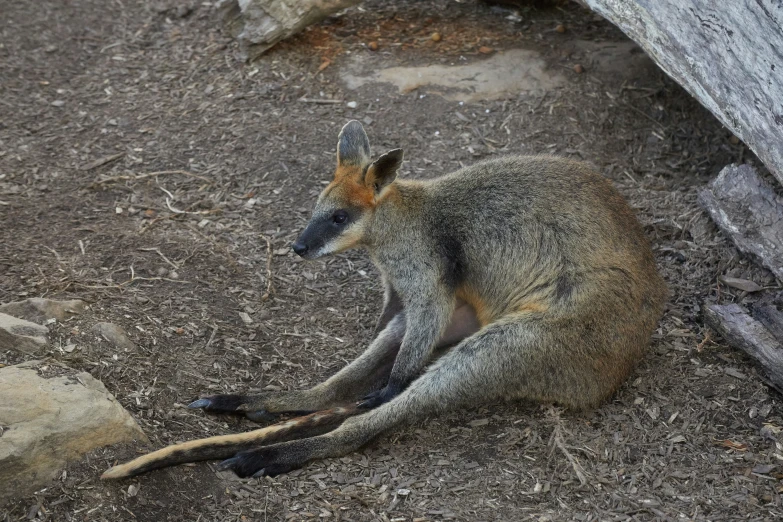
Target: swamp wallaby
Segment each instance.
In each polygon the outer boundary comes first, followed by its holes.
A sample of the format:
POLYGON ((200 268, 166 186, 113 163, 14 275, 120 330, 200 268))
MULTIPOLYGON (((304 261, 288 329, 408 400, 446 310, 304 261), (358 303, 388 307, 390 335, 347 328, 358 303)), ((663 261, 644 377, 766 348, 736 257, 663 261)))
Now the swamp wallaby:
POLYGON ((385 287, 385 301, 374 341, 362 355, 325 382, 307 390, 249 395, 220 395, 199 399, 189 406, 215 412, 240 412, 257 421, 282 412, 317 412, 251 432, 209 438, 171 446, 108 470, 102 478, 121 478, 177 463, 231 457, 220 465, 242 476, 282 474, 314 459, 340 456, 355 450, 391 427, 450 409, 515 399, 551 402, 578 409, 594 407, 610 396, 624 381, 642 356, 663 309, 668 290, 656 269, 649 243, 631 209, 609 181, 581 163, 547 156, 507 157, 486 161, 428 181, 396 180, 403 158, 402 150, 393 150, 372 161, 367 137, 360 123, 351 120, 342 130, 338 138, 336 174, 317 200, 312 219, 292 247, 299 256, 312 259, 358 246, 366 249, 379 270, 385 287))

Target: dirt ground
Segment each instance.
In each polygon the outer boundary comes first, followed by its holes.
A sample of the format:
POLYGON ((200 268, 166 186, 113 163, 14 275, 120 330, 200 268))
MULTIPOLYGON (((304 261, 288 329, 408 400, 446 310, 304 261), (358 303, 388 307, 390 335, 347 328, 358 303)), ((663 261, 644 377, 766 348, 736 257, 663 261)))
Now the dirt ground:
MULTIPOLYGON (((210 2, 157 2, 150 0, 0 0, 0 303, 35 296, 85 299, 92 304, 84 315, 53 326, 50 357, 98 377, 138 421, 155 446, 253 428, 249 421, 188 410, 182 407, 202 394, 306 387, 321 381, 358 354, 368 342, 382 296, 375 270, 361 251, 307 263, 290 253, 290 242, 305 224, 317 194, 332 173, 337 132, 349 118, 363 120, 376 153, 400 146, 407 152, 402 176, 429 178, 496 154, 551 153, 590 161, 612 180, 638 211, 672 295, 646 360, 612 400, 594 412, 578 414, 530 404, 493 404, 404 426, 344 458, 313 462, 301 470, 274 478, 239 480, 207 463, 171 468, 113 484, 97 480, 102 470, 146 451, 140 444, 102 449, 68 467, 60 482, 0 509, 0 520, 100 521, 433 520, 781 520, 783 417, 780 398, 767 388, 748 359, 706 332, 700 310, 705 302, 739 302, 757 298, 718 283, 719 275, 748 278, 776 293, 781 289, 769 273, 740 256, 696 204, 696 193, 726 164, 755 159, 705 110, 637 51, 631 67, 590 57, 591 45, 628 42, 617 29, 576 6, 523 9, 517 13, 469 1, 369 1, 280 45, 251 65, 236 60, 236 44, 220 30, 219 15, 210 2), (349 91, 340 73, 358 55, 368 67, 479 62, 505 48, 540 51, 549 69, 567 78, 562 88, 463 104, 418 89, 405 93, 377 83, 349 91), (121 325, 136 343, 136 349, 120 352, 88 332, 98 320, 121 325)), ((0 353, 3 365, 22 361, 17 353, 0 353)))

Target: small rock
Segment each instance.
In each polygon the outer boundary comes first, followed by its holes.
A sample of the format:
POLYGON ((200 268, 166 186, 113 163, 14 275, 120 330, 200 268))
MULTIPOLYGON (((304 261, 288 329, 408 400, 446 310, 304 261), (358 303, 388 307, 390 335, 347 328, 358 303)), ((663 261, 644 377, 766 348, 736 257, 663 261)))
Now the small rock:
POLYGON ((44 326, 9 315, 0 312, 0 352, 12 349, 23 353, 32 354, 40 353, 47 346, 47 341, 48 329, 44 326))
POLYGON ((580 74, 584 72, 585 71, 584 67, 580 64, 576 64, 573 69, 576 73, 580 74))
POLYGON ((348 107, 353 109, 357 108, 358 104, 356 101, 351 101, 346 104, 347 106, 348 107))
POLYGON ((440 33, 436 32, 435 32, 431 34, 431 39, 433 42, 437 42, 441 41, 442 37, 440 33))
POLYGON ((55 107, 60 107, 64 106, 65 102, 61 100, 56 100, 52 102, 51 101, 51 105, 55 107))
POLYGON ((556 32, 561 33, 561 34, 566 32, 566 28, 565 25, 561 24, 560 24, 555 27, 556 32))
POLYGON ((47 363, 48 371, 60 376, 47 378, 40 376, 39 369, 44 364, 38 360, 0 369, 0 425, 5 426, 0 443, 0 502, 29 495, 58 477, 66 463, 81 458, 84 454, 100 447, 135 440, 147 441, 146 437, 133 419, 99 381, 86 372, 79 373, 63 365, 47 363))
POLYGON ((135 350, 135 345, 128 337, 124 330, 120 327, 114 324, 106 322, 101 322, 94 325, 92 329, 92 332, 103 338, 117 348, 121 350, 135 350))
POLYGON ((8 303, 0 306, 0 313, 7 314, 25 320, 43 324, 52 319, 62 321, 83 312, 86 305, 84 301, 78 300, 72 300, 60 301, 41 298, 32 298, 21 301, 8 303))
POLYGON ((740 142, 739 138, 736 136, 731 136, 731 137, 729 140, 732 145, 738 145, 740 142))
POLYGON ((370 42, 369 41, 368 48, 372 51, 377 51, 379 47, 378 43, 374 41, 370 42))

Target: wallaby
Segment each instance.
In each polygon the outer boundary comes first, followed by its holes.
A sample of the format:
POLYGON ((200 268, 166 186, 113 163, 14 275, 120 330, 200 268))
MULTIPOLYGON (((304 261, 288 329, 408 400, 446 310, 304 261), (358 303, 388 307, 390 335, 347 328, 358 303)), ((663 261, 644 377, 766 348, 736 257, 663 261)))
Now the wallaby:
POLYGON ((343 127, 338 139, 336 174, 318 198, 311 220, 292 247, 297 254, 310 260, 358 246, 366 249, 380 272, 385 289, 385 304, 377 325, 377 337, 362 355, 325 382, 307 390, 256 395, 217 395, 197 400, 189 406, 215 412, 239 412, 256 421, 281 412, 317 412, 249 433, 216 437, 171 446, 106 471, 102 478, 121 478, 177 463, 231 457, 219 465, 242 476, 282 474, 314 459, 341 456, 355 450, 391 427, 446 410, 509 399, 530 399, 580 409, 594 407, 614 393, 641 358, 663 310, 667 292, 642 229, 629 206, 609 181, 582 163, 548 156, 514 156, 489 160, 428 181, 396 180, 404 153, 397 148, 371 161, 369 141, 361 125, 353 120, 343 127))

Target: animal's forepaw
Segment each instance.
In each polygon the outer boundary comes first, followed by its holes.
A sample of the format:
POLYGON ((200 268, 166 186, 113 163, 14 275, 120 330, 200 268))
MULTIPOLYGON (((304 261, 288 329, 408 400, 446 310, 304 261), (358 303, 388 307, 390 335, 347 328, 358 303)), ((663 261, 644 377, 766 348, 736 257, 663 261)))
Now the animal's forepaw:
POLYGON ((188 404, 188 408, 195 409, 202 409, 208 412, 244 414, 247 418, 255 422, 268 422, 273 420, 277 417, 263 409, 253 408, 250 403, 250 398, 242 395, 217 395, 205 397, 188 404))
POLYGON ((358 403, 358 407, 366 409, 373 409, 391 400, 399 394, 399 390, 394 387, 387 386, 375 391, 366 396, 358 403))
POLYGON ((241 395, 215 395, 199 399, 189 404, 187 408, 196 409, 202 409, 211 412, 236 412, 246 401, 246 397, 241 395))
POLYGON ((297 461, 295 456, 281 448, 272 446, 268 446, 238 453, 237 455, 218 464, 217 468, 222 471, 231 470, 242 478, 248 477, 275 476, 301 467, 306 461, 297 461))

